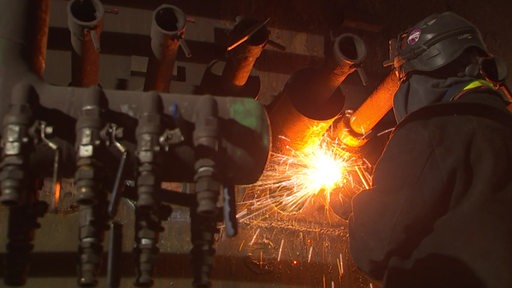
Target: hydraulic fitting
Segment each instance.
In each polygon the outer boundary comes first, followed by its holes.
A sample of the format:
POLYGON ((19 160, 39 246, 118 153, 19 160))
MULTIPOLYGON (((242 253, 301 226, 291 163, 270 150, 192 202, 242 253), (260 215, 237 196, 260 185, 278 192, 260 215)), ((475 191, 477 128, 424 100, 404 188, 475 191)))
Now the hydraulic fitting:
POLYGON ((90 87, 87 92, 82 98, 82 108, 79 116, 77 120, 76 129, 77 169, 75 175, 75 186, 78 192, 78 198, 77 200, 80 205, 91 205, 97 203, 96 197, 100 188, 99 185, 100 174, 97 156, 98 151, 102 143, 101 138, 101 131, 104 125, 102 118, 102 109, 100 106, 100 88, 90 87))
POLYGON ((157 166, 158 157, 161 150, 160 143, 160 137, 162 133, 161 115, 162 111, 159 95, 153 92, 149 94, 140 101, 139 123, 136 130, 137 148, 136 153, 138 160, 138 167, 137 190, 138 194, 137 207, 151 208, 155 206, 156 191, 160 191, 160 183, 157 166))
POLYGON ((214 216, 218 213, 217 204, 220 192, 221 184, 218 180, 217 156, 219 148, 219 124, 217 103, 213 97, 205 95, 198 102, 195 113, 195 129, 193 133, 193 137, 196 154, 195 173, 195 181, 197 204, 197 213, 204 216, 214 216))
POLYGON ((9 112, 5 116, 3 120, 2 131, 2 157, 0 177, 0 189, 1 191, 0 202, 8 206, 22 204, 27 192, 28 178, 28 169, 30 152, 34 149, 30 133, 31 127, 34 121, 30 96, 31 98, 35 92, 31 85, 23 83, 16 86, 13 90, 9 112))

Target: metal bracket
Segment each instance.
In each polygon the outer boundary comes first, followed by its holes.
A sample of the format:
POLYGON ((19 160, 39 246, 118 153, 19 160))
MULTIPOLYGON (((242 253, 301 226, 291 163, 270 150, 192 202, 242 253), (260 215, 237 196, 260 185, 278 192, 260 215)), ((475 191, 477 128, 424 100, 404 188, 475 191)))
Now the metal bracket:
POLYGON ((105 129, 107 141, 108 145, 112 145, 116 148, 121 152, 121 157, 116 174, 116 177, 113 184, 112 193, 108 209, 108 212, 111 219, 115 217, 117 211, 117 207, 119 202, 119 187, 121 182, 124 169, 126 161, 128 150, 117 140, 122 137, 123 133, 123 129, 115 124, 110 122, 105 129))
POLYGON ((39 124, 40 137, 43 142, 54 151, 54 158, 52 170, 52 198, 51 196, 52 202, 50 208, 53 212, 57 209, 60 199, 60 189, 61 187, 59 179, 60 152, 59 146, 56 143, 49 140, 47 137, 53 135, 53 127, 48 125, 42 120, 39 124))

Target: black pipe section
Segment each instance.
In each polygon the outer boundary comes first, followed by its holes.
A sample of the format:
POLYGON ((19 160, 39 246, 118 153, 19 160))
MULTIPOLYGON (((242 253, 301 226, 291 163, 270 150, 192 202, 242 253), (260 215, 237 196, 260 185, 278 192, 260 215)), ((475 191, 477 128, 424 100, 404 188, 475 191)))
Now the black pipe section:
POLYGON ((105 181, 105 173, 102 166, 102 153, 105 148, 102 137, 102 131, 105 125, 103 118, 103 108, 100 103, 100 89, 96 87, 89 87, 81 100, 82 107, 76 123, 76 159, 75 186, 78 193, 77 201, 80 206, 79 250, 80 257, 78 285, 85 287, 96 286, 98 282, 97 278, 103 249, 102 242, 106 225, 106 215, 104 209, 106 205, 106 193, 103 186, 105 181))
POLYGON ((191 241, 192 243, 191 256, 193 279, 193 288, 207 288, 211 287, 210 276, 213 264, 213 258, 216 251, 215 250, 213 245, 214 241, 214 236, 218 231, 216 226, 217 222, 209 216, 205 216, 198 214, 194 208, 192 207, 190 211, 191 223, 191 241))
POLYGON ((148 287, 153 285, 152 275, 154 258, 159 251, 157 246, 159 234, 163 229, 159 215, 160 207, 160 200, 158 196, 161 186, 160 167, 159 163, 161 159, 161 149, 160 139, 163 134, 163 130, 161 117, 162 113, 162 103, 156 92, 152 92, 145 98, 141 98, 139 106, 138 126, 136 130, 137 144, 137 149, 136 153, 138 160, 137 192, 136 213, 136 233, 135 238, 136 246, 135 250, 137 264, 135 285, 141 287, 148 287))
POLYGON ((0 202, 8 206, 13 206, 23 204, 28 192, 27 190, 30 182, 29 169, 30 154, 34 151, 33 135, 30 131, 34 123, 32 101, 31 99, 35 92, 31 86, 27 84, 20 84, 15 87, 13 94, 9 111, 5 116, 3 120, 2 131, 2 161, 0 165, 1 170, 0 175, 0 202))
POLYGON ((123 226, 120 222, 113 221, 110 225, 108 244, 108 257, 107 282, 108 288, 116 288, 120 287, 121 274, 121 270, 120 268, 122 264, 121 262, 122 250, 122 241, 123 235, 122 230, 123 226))
POLYGON ((77 152, 76 159, 75 186, 78 193, 77 202, 81 205, 92 205, 98 203, 96 198, 100 191, 99 182, 102 178, 102 166, 100 158, 101 151, 104 147, 101 137, 101 133, 105 125, 103 113, 104 108, 100 107, 100 89, 96 87, 89 87, 85 95, 82 96, 82 108, 76 124, 76 150, 77 152))
POLYGON ((22 286, 26 284, 30 262, 30 254, 34 247, 33 243, 35 236, 35 230, 40 227, 37 219, 43 216, 48 211, 48 204, 37 200, 37 188, 35 185, 30 188, 30 192, 26 197, 26 201, 22 204, 17 206, 9 207, 7 234, 8 239, 6 249, 6 257, 4 265, 4 283, 9 286, 22 286))
POLYGON ((137 146, 136 154, 138 159, 138 175, 137 182, 138 192, 137 207, 151 209, 158 203, 158 199, 155 199, 156 195, 155 191, 159 190, 161 185, 158 162, 159 162, 161 149, 160 142, 160 138, 163 133, 162 122, 161 118, 162 112, 162 104, 159 97, 156 93, 151 93, 146 97, 140 99, 139 108, 138 125, 136 130, 137 146))
POLYGON ((5 267, 4 283, 13 286, 21 286, 25 284, 29 268, 30 253, 33 248, 33 242, 35 235, 35 229, 40 228, 36 218, 42 217, 48 208, 48 204, 37 200, 37 182, 34 176, 34 172, 31 168, 31 155, 35 150, 34 142, 38 141, 36 133, 38 125, 34 119, 35 92, 32 86, 24 83, 15 86, 12 96, 9 112, 4 116, 2 128, 2 157, 0 177, 0 201, 9 208, 7 235, 8 240, 6 248, 7 252, 5 267))
POLYGON ((102 195, 97 195, 98 203, 93 205, 80 205, 79 210, 79 249, 78 285, 82 287, 92 287, 98 285, 98 280, 97 279, 102 258, 104 233, 106 229, 106 206, 104 205, 106 202, 106 196, 105 193, 102 195))
POLYGON ((218 172, 219 126, 217 104, 211 95, 203 95, 196 109, 196 124, 193 136, 197 160, 195 165, 196 173, 194 178, 195 182, 196 205, 191 208, 191 221, 192 243, 193 247, 191 253, 194 279, 193 284, 194 287, 210 287, 210 282, 209 277, 212 265, 212 259, 215 252, 213 248, 213 237, 217 230, 215 229, 218 219, 218 215, 219 210, 217 206, 221 187, 220 176, 218 172))
POLYGON ((173 210, 168 206, 161 205, 154 209, 146 209, 136 208, 135 215, 135 245, 134 249, 136 268, 135 282, 134 285, 138 287, 151 287, 153 284, 153 278, 152 278, 155 259, 159 252, 158 244, 159 240, 159 234, 164 231, 163 227, 161 225, 162 220, 168 219, 173 210))
POLYGON ((37 201, 35 180, 30 169, 30 153, 34 152, 35 130, 36 124, 34 120, 33 109, 35 92, 32 86, 25 84, 15 86, 8 113, 4 116, 2 128, 2 157, 0 177, 0 201, 5 205, 9 206, 8 227, 7 235, 8 239, 4 281, 7 285, 20 286, 25 284, 29 267, 29 257, 32 250, 35 231, 38 227, 37 218, 43 216, 49 206, 43 202, 37 201))
POLYGON ((195 184, 195 191, 197 199, 197 211, 198 215, 215 217, 217 212, 217 203, 219 196, 221 185, 219 179, 218 167, 217 167, 219 143, 219 125, 217 104, 213 98, 208 95, 203 95, 196 108, 196 123, 193 135, 195 149, 196 149, 197 160, 195 166, 196 173, 194 178, 195 184))
POLYGON ((67 9, 68 19, 68 25, 71 35, 71 41, 73 49, 72 54, 72 81, 71 85, 76 86, 86 87, 98 85, 99 79, 99 66, 100 36, 102 29, 102 25, 104 12, 104 8, 99 0, 73 0, 68 3, 67 9))
POLYGON ((163 4, 156 9, 153 14, 153 19, 151 29, 151 47, 153 54, 149 57, 147 69, 147 74, 144 86, 145 91, 155 90, 161 92, 169 92, 178 47, 183 38, 186 20, 185 15, 180 9, 172 5, 163 4))

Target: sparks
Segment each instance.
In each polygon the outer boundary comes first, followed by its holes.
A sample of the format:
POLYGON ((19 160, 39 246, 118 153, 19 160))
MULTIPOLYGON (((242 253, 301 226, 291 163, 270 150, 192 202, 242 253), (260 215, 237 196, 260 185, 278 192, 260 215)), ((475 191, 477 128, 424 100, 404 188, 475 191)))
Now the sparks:
POLYGON ((315 194, 323 189, 328 190, 332 190, 335 186, 340 185, 343 179, 342 177, 345 169, 346 163, 343 159, 339 158, 331 151, 323 147, 320 149, 309 149, 312 151, 306 151, 304 154, 302 173, 293 176, 292 179, 298 182, 302 182, 300 186, 306 194, 315 194))
POLYGON ((278 255, 277 261, 279 262, 281 258, 282 251, 284 243, 284 237, 281 241, 279 250, 278 255))
POLYGON ((257 183, 247 186, 246 191, 253 195, 241 203, 249 204, 253 201, 253 207, 258 207, 238 219, 241 221, 256 216, 262 217, 268 214, 270 207, 276 207, 282 212, 299 212, 308 203, 316 199, 328 204, 333 190, 340 188, 344 190, 358 191, 368 187, 370 164, 358 154, 350 152, 337 141, 323 136, 321 138, 313 137, 299 148, 286 147, 286 153, 280 153, 272 152, 265 170, 257 183))

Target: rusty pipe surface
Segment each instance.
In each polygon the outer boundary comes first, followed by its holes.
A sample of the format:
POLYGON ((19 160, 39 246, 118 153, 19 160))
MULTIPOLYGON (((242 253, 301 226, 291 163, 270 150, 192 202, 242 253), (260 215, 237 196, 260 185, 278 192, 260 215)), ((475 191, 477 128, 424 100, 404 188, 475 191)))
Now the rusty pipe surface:
POLYGON ((71 35, 71 41, 73 49, 72 56, 72 86, 78 86, 85 87, 98 85, 99 81, 99 68, 100 36, 102 29, 102 25, 104 12, 104 8, 102 4, 99 0, 73 0, 68 3, 67 9, 68 19, 68 25, 71 35))
POLYGON ((145 91, 155 90, 161 92, 169 92, 177 51, 184 34, 186 21, 186 17, 182 10, 175 6, 165 4, 158 7, 153 14, 151 30, 151 46, 153 54, 149 57, 147 69, 147 74, 144 86, 145 91))
POLYGON ((0 20, 0 37, 18 44, 24 43, 24 49, 22 50, 12 47, 6 47, 5 43, 0 43, 0 54, 5 55, 11 55, 15 54, 29 64, 23 67, 15 67, 7 65, 17 59, 4 59, 5 67, 9 71, 0 71, 0 77, 8 78, 15 77, 19 70, 29 69, 39 76, 43 75, 45 63, 49 16, 49 0, 41 0, 39 1, 25 1, 13 4, 0 2, 3 14, 0 20), (21 16, 25 20, 15 26, 13 21, 21 16), (5 49, 15 49, 12 51, 5 49))
POLYGON ((235 39, 248 37, 244 42, 228 52, 227 60, 222 73, 222 77, 226 85, 230 85, 233 87, 241 87, 245 85, 250 75, 257 58, 260 56, 263 49, 267 43, 270 32, 264 25, 249 35, 245 35, 254 27, 258 27, 259 21, 248 18, 242 18, 235 26, 231 32, 230 35, 231 42, 237 42, 235 39))
POLYGON ((335 134, 345 145, 352 147, 359 147, 365 144, 367 140, 365 137, 386 114, 392 107, 394 95, 398 89, 400 84, 397 74, 392 71, 386 77, 358 109, 351 113, 346 114, 342 120, 335 126, 335 134))
POLYGON ((33 40, 32 49, 32 56, 31 65, 33 72, 42 77, 44 73, 46 60, 47 41, 48 37, 49 24, 49 20, 50 0, 40 0, 38 1, 33 1, 36 6, 34 10, 35 23, 33 40))
POLYGON ((271 123, 274 143, 279 147, 279 137, 284 137, 290 143, 286 145, 298 146, 312 136, 320 139, 319 135, 323 135, 330 125, 343 110, 345 99, 338 87, 349 74, 356 70, 366 56, 366 48, 363 42, 358 36, 351 34, 342 34, 335 39, 333 47, 333 58, 326 62, 319 68, 307 68, 294 73, 286 84, 281 96, 271 110, 269 116, 271 123))
POLYGON ((227 55, 225 60, 217 59, 211 62, 206 69, 198 89, 198 93, 226 96, 224 95, 257 99, 260 91, 261 82, 259 77, 253 68, 256 61, 260 55, 268 40, 269 32, 265 25, 269 20, 262 22, 249 18, 240 18, 230 34, 227 55))

